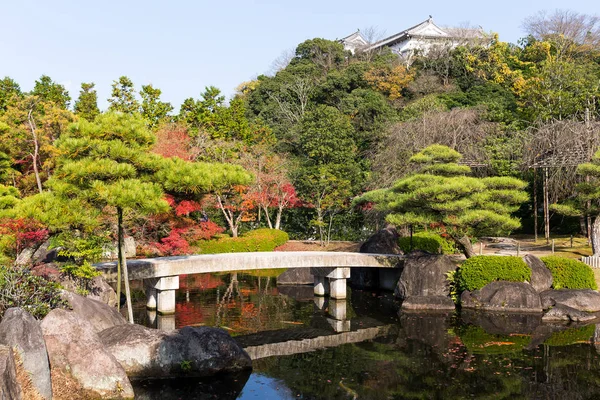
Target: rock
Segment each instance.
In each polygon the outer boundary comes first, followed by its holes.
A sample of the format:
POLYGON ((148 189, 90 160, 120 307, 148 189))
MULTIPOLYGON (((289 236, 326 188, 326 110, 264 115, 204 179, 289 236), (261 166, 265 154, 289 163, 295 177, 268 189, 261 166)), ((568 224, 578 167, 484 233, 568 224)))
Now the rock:
POLYGON ((37 249, 33 254, 31 260, 34 265, 52 263, 57 260, 58 256, 58 249, 50 249, 50 242, 51 241, 47 240, 40 246, 37 249))
POLYGON ((543 308, 546 309, 558 304, 562 304, 580 311, 595 312, 600 311, 600 293, 591 289, 561 289, 559 290, 549 290, 545 291, 540 294, 543 308))
POLYGON ((446 312, 455 310, 455 305, 451 298, 444 296, 410 296, 403 301, 401 308, 402 311, 441 311, 446 312))
POLYGON ((585 322, 590 321, 596 319, 595 315, 584 312, 562 304, 557 304, 556 306, 547 311, 544 315, 542 319, 543 322, 569 321, 578 322, 585 322))
POLYGON ((56 264, 52 263, 42 264, 34 266, 30 270, 32 274, 37 276, 41 276, 48 280, 55 282, 60 282, 61 272, 58 268, 56 264))
POLYGON ((404 267, 394 293, 396 297, 403 299, 413 296, 449 296, 450 294, 447 278, 447 273, 456 270, 456 266, 448 256, 444 255, 434 255, 420 251, 415 251, 410 253, 404 263, 404 267))
POLYGON ((0 345, 0 399, 5 400, 18 400, 22 399, 22 394, 20 386, 17 381, 16 376, 16 368, 13 351, 9 346, 0 345))
POLYGON ((123 368, 111 353, 105 348, 98 335, 91 324, 73 312, 60 309, 54 309, 43 319, 41 326, 45 339, 52 371, 52 375, 64 375, 77 383, 83 390, 91 392, 102 398, 133 398, 134 394, 131 385, 123 368))
POLYGON ((532 255, 526 255, 523 259, 532 271, 531 275, 531 279, 530 283, 537 292, 541 292, 547 290, 551 288, 553 282, 553 278, 551 272, 539 258, 532 255))
POLYGON ((116 358, 121 364, 129 376, 133 378, 164 378, 209 376, 222 372, 230 372, 239 371, 251 367, 251 360, 244 350, 224 331, 218 328, 202 327, 186 327, 180 330, 168 332, 154 330, 138 325, 127 324, 113 327, 104 331, 100 335, 105 346, 116 358))
POLYGON ((310 271, 310 268, 289 268, 277 277, 277 285, 297 285, 314 284, 314 278, 310 271))
POLYGON ((17 255, 17 257, 14 263, 16 266, 23 266, 30 265, 34 252, 35 254, 36 248, 28 247, 24 249, 17 255))
POLYGON ((99 301, 113 308, 117 306, 117 298, 115 290, 100 276, 95 276, 91 281, 89 285, 89 293, 86 297, 90 299, 99 301))
MULTIPOLYGON (((132 237, 125 237, 124 243, 125 253, 125 258, 132 258, 136 257, 137 253, 135 239, 132 237)), ((103 259, 118 259, 118 243, 114 242, 111 244, 103 247, 103 259)))
POLYGON ((52 386, 47 352, 43 334, 38 321, 30 314, 20 308, 10 308, 5 312, 0 325, 0 343, 11 347, 18 352, 23 363, 23 368, 30 374, 32 383, 39 394, 46 399, 52 399, 52 386))
MULTIPOLYGON (((362 253, 381 254, 404 254, 398 245, 399 234, 394 227, 388 227, 377 232, 367 239, 361 246, 359 251, 362 253)), ((351 273, 350 282, 351 287, 365 289, 380 288, 380 275, 379 268, 353 268, 351 273)))
POLYGON ((385 254, 404 254, 398 245, 399 234, 394 227, 388 227, 377 232, 367 239, 361 246, 359 252, 362 253, 385 254))
POLYGON ((490 283, 479 290, 473 292, 465 291, 461 296, 461 303, 463 308, 471 308, 491 311, 518 312, 543 312, 540 296, 530 284, 522 282, 516 282, 496 281, 490 283))
POLYGON ((84 320, 90 323, 95 332, 100 332, 113 326, 127 324, 126 320, 117 310, 117 309, 97 300, 84 297, 68 291, 61 291, 61 297, 69 304, 73 311, 75 313, 84 320))

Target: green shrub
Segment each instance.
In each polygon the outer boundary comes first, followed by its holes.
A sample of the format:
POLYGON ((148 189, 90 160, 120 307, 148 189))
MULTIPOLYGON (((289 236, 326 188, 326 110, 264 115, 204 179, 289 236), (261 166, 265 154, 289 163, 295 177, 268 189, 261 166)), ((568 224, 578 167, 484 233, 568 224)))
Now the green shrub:
MULTIPOLYGON (((453 254, 457 252, 454 243, 433 232, 420 232, 413 235, 413 243, 412 250, 421 250, 436 254, 453 254)), ((410 237, 402 237, 398 240, 398 244, 404 253, 407 253, 411 250, 410 245, 410 237)))
POLYGON ((468 259, 458 268, 456 276, 457 285, 460 292, 467 290, 471 291, 480 289, 491 282, 500 280, 518 282, 529 281, 531 276, 531 270, 527 265, 520 257, 508 256, 476 256, 468 259))
POLYGON ((592 324, 577 328, 573 328, 562 331, 555 332, 543 343, 549 346, 565 346, 574 344, 579 343, 589 343, 595 332, 595 325, 592 324))
POLYGON ((59 267, 60 271, 69 278, 76 284, 77 288, 76 290, 78 294, 85 296, 85 295, 89 294, 90 286, 92 279, 97 276, 102 274, 92 266, 89 262, 85 261, 82 265, 80 265, 69 263, 63 265, 59 267))
POLYGON ((591 268, 581 261, 555 256, 548 256, 540 258, 551 272, 553 277, 553 289, 597 289, 597 285, 595 281, 594 274, 591 268))
POLYGON ((457 332, 468 351, 473 354, 502 354, 518 352, 523 350, 531 341, 531 337, 526 335, 521 336, 513 335, 503 335, 489 334, 482 328, 478 326, 469 325, 458 328, 457 332))
POLYGON ((290 239, 287 233, 280 230, 270 229, 265 228, 248 232, 240 237, 234 238, 228 237, 200 242, 197 246, 202 254, 230 253, 241 252, 259 252, 272 251, 277 247, 287 242, 290 239))
POLYGON ((60 288, 58 284, 47 280, 42 277, 33 275, 28 270, 15 267, 0 266, 0 316, 7 309, 11 307, 21 307, 38 319, 42 318, 55 308, 68 308, 67 303, 60 296, 60 288))

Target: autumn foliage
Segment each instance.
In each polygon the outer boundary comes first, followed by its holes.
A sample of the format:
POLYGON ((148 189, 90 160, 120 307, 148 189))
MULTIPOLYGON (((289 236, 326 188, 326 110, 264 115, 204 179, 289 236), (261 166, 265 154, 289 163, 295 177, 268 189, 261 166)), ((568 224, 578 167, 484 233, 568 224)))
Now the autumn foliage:
POLYGON ((22 250, 28 247, 33 247, 42 243, 48 238, 48 230, 39 222, 30 218, 5 218, 0 221, 0 236, 3 236, 0 240, 0 246, 11 253, 14 256, 18 255, 22 250))

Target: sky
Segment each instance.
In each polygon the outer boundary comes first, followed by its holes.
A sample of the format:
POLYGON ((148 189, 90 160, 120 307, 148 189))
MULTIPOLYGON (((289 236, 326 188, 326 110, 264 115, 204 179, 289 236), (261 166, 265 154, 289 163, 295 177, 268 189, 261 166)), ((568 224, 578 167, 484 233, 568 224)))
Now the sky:
POLYGON ((425 20, 432 14, 435 23, 441 26, 473 25, 480 26, 487 32, 497 32, 502 40, 515 43, 524 35, 521 26, 524 19, 542 10, 569 9, 580 13, 599 14, 600 10, 597 0, 559 0, 449 1, 445 0, 411 1, 350 0, 342 1, 320 0, 287 1, 283 0, 231 0, 225 1, 185 0, 107 0, 93 1, 71 0, 0 0, 0 77, 9 76, 18 82, 24 91, 31 90, 36 79, 45 74, 66 87, 74 101, 78 96, 81 82, 95 82, 100 108, 105 110, 113 81, 124 74, 132 79, 137 89, 149 83, 163 91, 162 100, 171 102, 177 112, 185 97, 198 98, 206 86, 217 86, 228 97, 234 94, 238 85, 270 71, 274 60, 306 39, 321 37, 328 39, 341 38, 359 29, 373 27, 387 35, 392 35, 425 20))

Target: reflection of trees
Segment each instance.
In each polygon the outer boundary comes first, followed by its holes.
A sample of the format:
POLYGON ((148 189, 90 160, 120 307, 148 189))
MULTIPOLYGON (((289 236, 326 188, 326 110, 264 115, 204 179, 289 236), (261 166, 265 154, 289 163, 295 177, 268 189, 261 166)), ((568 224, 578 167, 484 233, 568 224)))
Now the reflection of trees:
MULTIPOLYGON (((447 339, 444 344, 441 339, 431 341, 423 331, 420 338, 413 332, 404 328, 398 334, 367 342, 345 345, 335 348, 288 357, 262 359, 254 361, 254 370, 283 380, 288 387, 306 398, 325 399, 347 399, 350 395, 339 383, 357 393, 359 399, 464 399, 468 398, 489 399, 521 399, 554 398, 583 399, 600 397, 600 362, 590 343, 567 346, 540 346, 532 350, 517 350, 513 346, 508 352, 499 354, 474 354, 467 349, 459 337, 453 334, 454 328, 442 324, 441 331, 446 332, 447 339)), ((500 345, 500 340, 515 341, 515 337, 508 335, 503 339, 498 335, 485 334, 500 345)), ((519 334, 516 341, 525 341, 519 334)), ((423 328, 432 326, 425 324, 423 328)))

